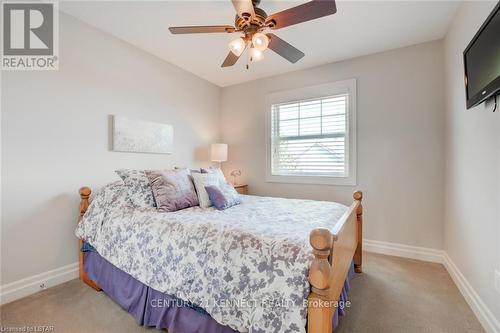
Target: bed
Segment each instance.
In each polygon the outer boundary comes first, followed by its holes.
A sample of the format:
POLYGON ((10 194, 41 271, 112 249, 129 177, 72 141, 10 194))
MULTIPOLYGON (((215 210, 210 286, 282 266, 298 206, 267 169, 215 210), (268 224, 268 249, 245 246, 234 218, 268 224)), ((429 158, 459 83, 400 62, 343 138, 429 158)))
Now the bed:
POLYGON ((175 310, 177 318, 189 317, 188 311, 206 312, 216 323, 208 322, 204 325, 221 324, 209 332, 290 332, 329 333, 333 331, 332 322, 352 268, 357 274, 362 272, 362 193, 358 191, 353 194, 354 201, 349 207, 331 202, 249 196, 243 196, 242 204, 223 211, 194 207, 173 213, 159 213, 153 210, 132 208, 123 202, 125 197, 119 183, 114 183, 100 190, 90 203, 91 190, 87 186, 80 189, 80 216, 76 233, 81 246, 88 245, 96 251, 80 252, 80 279, 94 289, 101 290, 101 285, 106 286, 108 294, 118 290, 111 277, 127 281, 128 290, 136 288, 139 293, 168 295, 196 306, 187 310, 175 310))

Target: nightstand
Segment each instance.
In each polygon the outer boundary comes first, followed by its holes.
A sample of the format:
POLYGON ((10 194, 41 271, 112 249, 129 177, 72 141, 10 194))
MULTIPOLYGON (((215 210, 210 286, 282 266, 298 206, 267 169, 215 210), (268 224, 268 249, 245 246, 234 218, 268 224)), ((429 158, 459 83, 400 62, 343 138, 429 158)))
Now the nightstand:
POLYGON ((248 194, 248 185, 244 184, 239 184, 237 185, 233 185, 236 190, 239 194, 243 194, 246 195, 248 194))

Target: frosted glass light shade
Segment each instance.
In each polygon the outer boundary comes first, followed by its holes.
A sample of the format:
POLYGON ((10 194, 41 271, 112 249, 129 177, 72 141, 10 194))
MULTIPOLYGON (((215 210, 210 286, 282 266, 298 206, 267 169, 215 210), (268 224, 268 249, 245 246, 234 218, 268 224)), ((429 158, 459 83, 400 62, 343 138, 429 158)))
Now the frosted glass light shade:
POLYGON ((229 43, 229 50, 234 54, 239 57, 242 53, 244 50, 246 45, 244 40, 241 38, 237 38, 229 43))
POLYGON ((264 56, 263 57, 263 52, 255 48, 251 48, 250 51, 250 61, 252 62, 256 62, 262 60, 264 56))
POLYGON ((226 144, 221 143, 211 144, 211 161, 216 162, 223 162, 227 161, 228 153, 228 145, 226 144))
POLYGON ((257 33, 253 35, 252 40, 253 47, 261 51, 263 51, 267 49, 269 43, 269 39, 265 34, 261 33, 257 33))

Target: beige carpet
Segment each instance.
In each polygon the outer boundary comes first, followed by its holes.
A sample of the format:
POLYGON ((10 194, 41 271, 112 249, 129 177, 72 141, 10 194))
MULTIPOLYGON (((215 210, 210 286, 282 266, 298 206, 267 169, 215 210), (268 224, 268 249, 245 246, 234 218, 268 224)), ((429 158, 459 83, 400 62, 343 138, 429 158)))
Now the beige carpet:
MULTIPOLYGON (((349 297, 352 305, 345 317, 341 317, 340 325, 335 333, 356 332, 420 332, 448 332, 452 333, 467 332, 484 332, 479 323, 445 270, 441 265, 366 253, 364 259, 364 273, 356 276, 352 282, 352 289, 349 297)), ((1 326, 8 327, 30 325, 54 325, 54 332, 121 332, 157 332, 157 330, 138 327, 131 316, 114 303, 103 293, 98 293, 85 286, 77 279, 0 307, 1 326)))

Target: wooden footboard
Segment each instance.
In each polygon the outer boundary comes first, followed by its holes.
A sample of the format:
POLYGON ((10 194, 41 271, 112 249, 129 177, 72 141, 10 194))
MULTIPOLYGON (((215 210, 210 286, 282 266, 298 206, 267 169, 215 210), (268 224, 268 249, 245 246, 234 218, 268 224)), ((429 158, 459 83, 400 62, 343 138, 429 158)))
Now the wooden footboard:
POLYGON ((332 231, 325 228, 318 228, 311 231, 310 236, 310 242, 315 257, 309 269, 309 281, 311 285, 311 292, 308 299, 308 333, 329 333, 333 332, 332 317, 340 295, 351 264, 354 259, 355 272, 362 273, 362 192, 358 191, 353 194, 354 201, 332 231))

